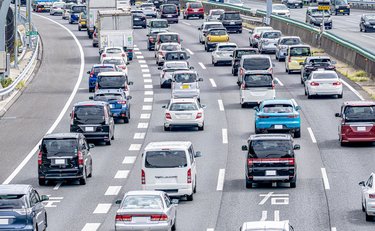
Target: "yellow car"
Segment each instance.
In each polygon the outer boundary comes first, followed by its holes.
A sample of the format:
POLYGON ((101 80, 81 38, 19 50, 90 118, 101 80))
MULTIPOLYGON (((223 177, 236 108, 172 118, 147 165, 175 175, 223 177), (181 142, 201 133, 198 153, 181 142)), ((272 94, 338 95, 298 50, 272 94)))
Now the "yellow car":
POLYGON ((227 42, 229 41, 229 36, 225 28, 214 28, 208 30, 207 35, 205 38, 205 49, 208 53, 211 49, 214 49, 218 43, 227 42))
POLYGON ((293 72, 299 72, 301 71, 301 67, 303 67, 299 64, 303 62, 307 57, 312 55, 311 48, 310 46, 306 45, 293 45, 289 46, 285 61, 285 69, 288 74, 292 73, 293 72))
POLYGON ((86 14, 82 12, 83 13, 80 13, 78 21, 78 30, 80 31, 83 29, 81 28, 86 28, 87 30, 87 19, 86 14))

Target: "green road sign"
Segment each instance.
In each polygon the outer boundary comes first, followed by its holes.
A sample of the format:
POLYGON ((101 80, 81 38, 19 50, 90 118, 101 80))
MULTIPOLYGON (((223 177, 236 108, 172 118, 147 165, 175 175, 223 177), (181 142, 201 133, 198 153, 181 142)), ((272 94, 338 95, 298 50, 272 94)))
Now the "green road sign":
POLYGON ((26 31, 26 36, 37 36, 38 35, 38 31, 28 31, 27 33, 26 31))

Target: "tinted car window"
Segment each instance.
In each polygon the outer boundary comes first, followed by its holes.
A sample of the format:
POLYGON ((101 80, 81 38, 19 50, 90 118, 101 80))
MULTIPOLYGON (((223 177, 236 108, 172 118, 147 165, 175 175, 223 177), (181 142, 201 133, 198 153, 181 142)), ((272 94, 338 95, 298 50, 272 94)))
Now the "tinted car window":
POLYGON ((297 38, 286 38, 288 39, 284 39, 279 43, 282 45, 297 45, 301 43, 301 40, 297 38))
POLYGON ((273 80, 271 75, 252 75, 246 74, 244 78, 245 86, 248 87, 272 87, 273 83, 273 80))
POLYGON ((263 110, 264 113, 289 113, 293 112, 293 106, 289 104, 270 104, 268 105, 264 105, 263 110))
POLYGON ((72 8, 72 12, 77 13, 85 12, 86 11, 86 7, 84 6, 73 6, 72 8))
POLYGON ((126 80, 125 76, 99 76, 97 81, 100 88, 120 88, 124 87, 126 80))
POLYGON ((187 54, 184 52, 168 52, 165 56, 165 60, 187 60, 187 54))
POLYGON ((266 70, 270 68, 271 67, 270 64, 269 59, 265 58, 247 58, 249 59, 244 59, 243 64, 243 68, 247 70, 266 70))
POLYGON ((124 65, 124 63, 122 59, 105 59, 104 61, 103 59, 103 64, 109 64, 120 65, 124 65))
POLYGON ((233 45, 222 45, 218 47, 218 50, 221 51, 232 51, 237 47, 233 45))
POLYGON ((94 69, 94 73, 97 74, 101 72, 107 72, 116 71, 115 68, 111 67, 95 67, 94 69))
POLYGON ((257 51, 255 50, 237 50, 236 53, 236 58, 240 58, 244 55, 257 54, 257 51))
POLYGON ((319 74, 314 74, 313 77, 313 79, 337 79, 337 75, 334 73, 317 73, 319 74))
POLYGON ((289 140, 254 140, 250 142, 249 155, 252 158, 290 158, 294 156, 293 147, 293 143, 289 140))
POLYGON ((172 103, 169 109, 171 111, 191 111, 198 110, 197 105, 193 103, 172 103))
POLYGON ((204 6, 200 3, 191 3, 189 4, 190 8, 201 8, 204 6))
POLYGON ((294 47, 290 49, 290 56, 310 56, 310 48, 304 47, 294 47))
POLYGON ((164 6, 162 10, 163 13, 168 13, 166 14, 171 13, 177 13, 177 7, 173 5, 167 5, 169 6, 164 6))
POLYGON ((239 20, 241 19, 240 14, 236 13, 230 14, 226 13, 223 15, 223 19, 226 20, 239 20))
POLYGON ((173 35, 161 35, 160 34, 159 39, 161 43, 174 42, 180 42, 178 41, 179 36, 175 34, 171 34, 173 35))
POLYGON ((78 122, 85 123, 90 123, 103 122, 105 118, 104 117, 104 108, 103 106, 91 105, 89 106, 75 106, 74 111, 74 117, 78 122))
POLYGON ((172 51, 179 50, 180 46, 178 45, 172 44, 174 45, 167 44, 169 45, 162 45, 160 49, 166 51, 172 51))
POLYGON ((220 36, 225 35, 227 34, 226 30, 210 30, 209 34, 216 36, 220 36))
POLYGON ((44 139, 42 143, 42 152, 48 155, 46 156, 49 157, 53 157, 51 156, 58 157, 65 156, 69 154, 75 154, 77 151, 77 143, 76 139, 44 139))
POLYGON ((176 151, 172 150, 168 151, 164 151, 150 151, 146 153, 145 167, 148 168, 178 168, 185 167, 187 166, 187 162, 186 155, 185 151, 176 151))
POLYGON ((264 32, 263 34, 263 38, 274 39, 278 38, 282 35, 281 34, 280 32, 264 32))
POLYGON ((96 94, 94 98, 94 100, 99 101, 103 101, 107 102, 113 100, 122 100, 123 98, 121 94, 96 94))
POLYGON ((375 122, 375 106, 347 106, 344 111, 344 117, 345 121, 350 122, 360 121, 367 122, 375 122))
POLYGON ((27 208, 26 197, 26 195, 22 194, 8 194, 4 195, 0 195, 0 209, 22 209, 27 208))
POLYGON ((150 24, 151 27, 154 28, 167 28, 168 26, 168 22, 166 21, 152 21, 150 24))
POLYGON ((196 74, 192 73, 184 73, 182 74, 175 74, 174 77, 176 82, 185 83, 189 83, 194 82, 198 79, 197 78, 196 74))
POLYGON ((130 195, 131 196, 126 196, 121 206, 122 209, 158 209, 163 208, 163 204, 161 199, 160 196, 154 196, 150 195, 150 196, 130 195))
POLYGON ((311 64, 320 63, 329 63, 330 61, 330 59, 314 59, 316 58, 312 59, 308 62, 311 64))
POLYGON ((107 50, 106 48, 106 53, 113 54, 122 53, 122 49, 116 48, 108 48, 107 50))

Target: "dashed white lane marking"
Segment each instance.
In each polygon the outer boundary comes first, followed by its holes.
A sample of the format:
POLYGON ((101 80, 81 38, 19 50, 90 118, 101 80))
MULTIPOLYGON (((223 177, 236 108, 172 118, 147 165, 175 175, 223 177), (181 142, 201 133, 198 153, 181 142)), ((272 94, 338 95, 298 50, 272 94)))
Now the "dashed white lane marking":
POLYGON ((223 144, 227 144, 228 142, 228 138, 227 129, 224 129, 223 127, 222 132, 222 140, 223 144))
POLYGON ((138 60, 139 63, 142 64, 146 63, 146 61, 144 60, 138 60))
POLYGON ((133 137, 133 139, 144 139, 145 135, 145 133, 135 133, 133 137))
POLYGON ((150 119, 151 115, 152 114, 146 113, 140 115, 140 119, 150 119))
POLYGON ((277 81, 280 86, 284 86, 284 84, 279 80, 281 79, 275 78, 276 81, 277 79, 277 81))
POLYGON ((151 111, 152 109, 152 105, 143 105, 142 108, 142 110, 147 111, 151 111))
POLYGON ((191 24, 183 21, 182 23, 186 25, 191 26, 191 24))
POLYGON ((141 55, 143 53, 139 51, 135 51, 134 54, 139 55, 141 55))
POLYGON ((144 73, 149 73, 151 71, 148 69, 141 69, 141 72, 144 73))
POLYGON ((153 98, 144 98, 144 102, 153 102, 153 98))
POLYGON ((86 223, 82 230, 80 231, 94 231, 98 230, 101 224, 102 223, 86 223))
POLYGON ((137 128, 141 128, 145 129, 148 128, 148 123, 138 123, 138 124, 137 128))
POLYGON ((212 86, 212 87, 216 88, 217 86, 214 80, 215 79, 210 78, 209 80, 212 86))
POLYGON ((108 212, 110 209, 112 204, 104 203, 99 203, 95 209, 93 213, 96 214, 104 214, 108 213, 108 212))
POLYGON ((148 65, 146 64, 141 64, 140 67, 143 68, 148 68, 148 65))
POLYGON ((185 50, 191 55, 195 55, 194 54, 191 50, 186 48, 185 50))
POLYGON ((324 186, 327 191, 328 189, 329 191, 330 187, 327 174, 326 171, 326 169, 325 168, 321 168, 322 175, 323 179, 324 186))
POLYGON ((139 151, 141 148, 142 144, 131 144, 128 150, 131 151, 139 151))
POLYGON ((205 65, 201 62, 197 63, 200 65, 202 69, 206 69, 205 65))
POLYGON ((274 213, 274 221, 280 221, 280 214, 279 210, 275 210, 274 213))
POLYGON ((133 164, 135 162, 136 158, 136 156, 126 156, 122 162, 122 164, 133 164))
POLYGON ((207 230, 205 231, 214 231, 214 228, 207 228, 207 230))
POLYGON ((152 79, 144 79, 144 83, 152 83, 152 79))
POLYGON ((225 173, 225 169, 220 169, 219 172, 217 186, 217 191, 222 191, 224 186, 225 173))
POLYGON ((138 60, 139 59, 144 59, 144 56, 140 55, 141 56, 136 56, 138 60))
POLYGON ((262 216, 260 220, 261 221, 266 221, 267 217, 267 211, 262 211, 262 216))
POLYGON ((332 231, 337 231, 336 227, 332 227, 331 230, 332 231))
POLYGON ((219 109, 220 111, 224 111, 224 107, 223 102, 222 100, 218 100, 219 109))
POLYGON ((152 89, 153 87, 153 85, 146 84, 145 86, 144 84, 144 88, 147 89, 152 89))
POLYGON ((54 186, 53 190, 58 190, 60 186, 61 186, 63 182, 58 182, 60 183, 57 183, 55 187, 54 186))
POLYGON ((294 104, 295 106, 299 106, 298 105, 295 99, 292 98, 291 100, 294 104))
POLYGON ((147 95, 153 95, 153 91, 145 91, 144 94, 147 95))
POLYGON ((311 139, 313 143, 317 143, 316 139, 311 127, 308 127, 307 129, 310 135, 311 139))
POLYGON ((109 186, 105 193, 105 196, 114 196, 118 195, 122 187, 123 186, 109 186))
POLYGON ((364 101, 365 100, 360 93, 356 90, 349 84, 345 81, 341 79, 342 83, 348 88, 355 94, 360 98, 360 100, 364 101))
POLYGON ((61 200, 65 197, 49 197, 49 200, 61 200))
POLYGON ((151 74, 143 74, 143 78, 150 78, 151 76, 151 74))
POLYGON ((137 51, 141 50, 137 47, 132 48, 135 50, 133 51, 137 51))
POLYGON ((130 170, 118 170, 114 178, 117 179, 126 179, 128 177, 129 171, 130 170))

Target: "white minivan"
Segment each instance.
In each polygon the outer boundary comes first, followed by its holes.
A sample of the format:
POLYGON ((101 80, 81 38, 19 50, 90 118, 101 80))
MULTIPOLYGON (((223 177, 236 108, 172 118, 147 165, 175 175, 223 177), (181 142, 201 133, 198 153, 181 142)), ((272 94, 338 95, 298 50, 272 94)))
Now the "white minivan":
POLYGON ((248 104, 253 104, 258 105, 261 101, 269 99, 275 99, 275 84, 277 81, 273 79, 272 74, 267 71, 246 71, 242 76, 240 82, 241 82, 240 89, 240 102, 242 109, 248 104))
POLYGON ((201 156, 201 152, 195 152, 192 143, 188 141, 167 141, 165 142, 152 142, 147 145, 142 155, 141 183, 143 190, 157 190, 166 192, 169 196, 176 197, 186 197, 188 201, 193 201, 193 195, 196 191, 196 178, 197 180, 196 158, 201 156))

